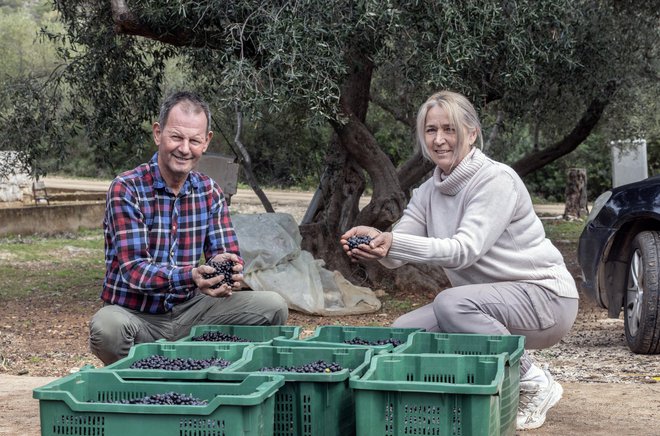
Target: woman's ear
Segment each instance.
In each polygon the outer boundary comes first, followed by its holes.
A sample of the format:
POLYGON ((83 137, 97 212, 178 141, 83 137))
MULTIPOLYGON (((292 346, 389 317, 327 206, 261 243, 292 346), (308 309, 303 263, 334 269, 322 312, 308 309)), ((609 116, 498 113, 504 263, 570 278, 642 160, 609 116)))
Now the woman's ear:
POLYGON ((471 130, 470 131, 468 135, 468 143, 471 147, 473 145, 476 140, 477 136, 477 130, 476 128, 471 130))

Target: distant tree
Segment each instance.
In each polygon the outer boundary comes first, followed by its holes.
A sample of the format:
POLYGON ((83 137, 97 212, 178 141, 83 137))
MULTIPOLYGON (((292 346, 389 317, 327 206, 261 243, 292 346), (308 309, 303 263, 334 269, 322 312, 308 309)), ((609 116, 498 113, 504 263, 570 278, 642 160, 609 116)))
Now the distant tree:
MULTIPOLYGON (((336 240, 350 226, 360 222, 385 229, 401 216, 409 192, 430 169, 417 152, 396 168, 391 151, 370 131, 368 114, 375 105, 410 126, 416 108, 431 92, 444 88, 461 91, 474 101, 482 114, 492 150, 504 149, 498 141, 514 130, 531 132, 527 144, 513 144, 521 153, 509 163, 523 176, 571 152, 592 133, 610 106, 630 90, 647 84, 657 96, 658 9, 649 2, 542 0, 437 2, 359 1, 352 0, 268 2, 254 0, 157 2, 152 0, 108 2, 73 0, 55 2, 66 27, 65 46, 61 53, 69 65, 60 77, 70 90, 71 103, 60 122, 88 138, 100 161, 136 153, 131 139, 143 136, 141 122, 151 118, 163 93, 165 63, 174 57, 195 79, 188 84, 224 107, 258 117, 261 110, 276 111, 296 105, 305 108, 315 119, 326 119, 333 132, 326 154, 326 168, 320 182, 320 193, 301 229, 304 247, 324 259, 329 266, 349 273, 350 267, 336 240), (360 211, 358 203, 368 181, 373 189, 370 204, 360 211)), ((56 104, 62 88, 50 87, 46 101, 56 104)), ((27 137, 19 141, 30 154, 39 149, 27 137)), ((629 115, 640 113, 631 105, 629 115)), ((367 271, 374 278, 378 272, 367 271)))

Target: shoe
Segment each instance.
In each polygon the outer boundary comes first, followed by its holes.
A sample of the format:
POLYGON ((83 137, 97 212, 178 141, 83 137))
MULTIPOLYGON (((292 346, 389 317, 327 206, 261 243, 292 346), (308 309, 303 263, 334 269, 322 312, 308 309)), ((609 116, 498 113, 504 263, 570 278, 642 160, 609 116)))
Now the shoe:
POLYGON ((527 430, 539 428, 544 424, 548 410, 557 404, 561 398, 563 393, 563 387, 553 379, 549 372, 543 370, 548 380, 548 384, 543 384, 535 382, 520 382, 520 397, 517 418, 517 430, 527 430))

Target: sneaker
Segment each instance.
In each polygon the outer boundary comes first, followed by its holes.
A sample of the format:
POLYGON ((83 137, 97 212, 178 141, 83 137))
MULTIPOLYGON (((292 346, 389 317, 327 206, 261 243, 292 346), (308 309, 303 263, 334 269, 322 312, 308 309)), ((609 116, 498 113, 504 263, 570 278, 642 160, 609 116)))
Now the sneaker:
POLYGON ((560 384, 556 382, 548 372, 544 370, 546 376, 548 380, 548 384, 542 384, 534 382, 520 382, 520 397, 517 418, 517 430, 526 430, 539 428, 544 424, 548 410, 557 404, 561 398, 563 393, 563 389, 560 384))

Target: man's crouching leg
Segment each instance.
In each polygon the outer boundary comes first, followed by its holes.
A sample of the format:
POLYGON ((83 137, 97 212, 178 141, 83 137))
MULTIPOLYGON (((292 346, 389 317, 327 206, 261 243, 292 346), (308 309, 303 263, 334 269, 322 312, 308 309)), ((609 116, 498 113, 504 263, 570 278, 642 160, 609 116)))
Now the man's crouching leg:
POLYGON ((144 331, 141 320, 124 308, 114 305, 106 305, 96 312, 90 322, 90 332, 89 341, 90 351, 95 355, 106 365, 108 365, 128 355, 130 349, 135 343, 153 340, 152 338, 139 338, 140 331, 144 331))

